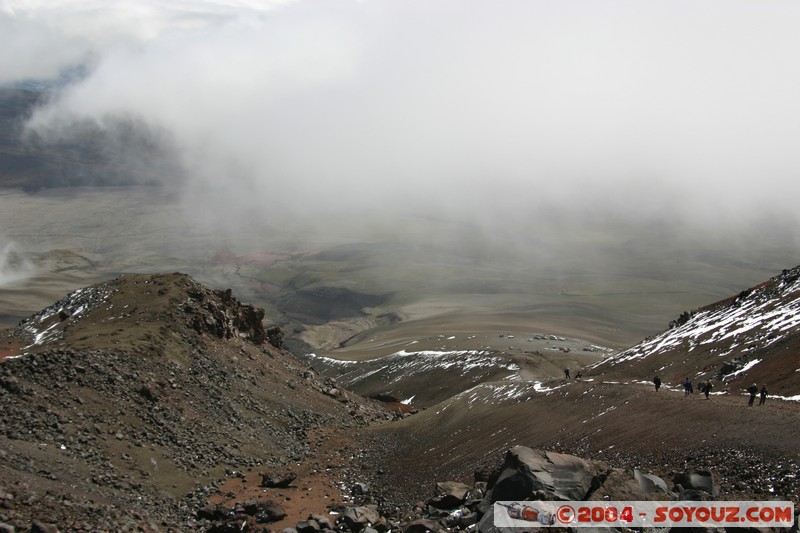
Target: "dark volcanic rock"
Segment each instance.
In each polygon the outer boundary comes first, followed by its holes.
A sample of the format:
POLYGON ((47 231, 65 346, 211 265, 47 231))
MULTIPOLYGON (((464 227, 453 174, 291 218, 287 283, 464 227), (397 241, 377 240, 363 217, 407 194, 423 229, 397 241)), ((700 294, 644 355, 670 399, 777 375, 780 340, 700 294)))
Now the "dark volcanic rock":
POLYGON ((270 472, 265 472, 261 474, 261 486, 269 488, 282 488, 289 487, 296 478, 298 476, 294 473, 289 471, 272 471, 270 472))
POLYGON ((250 305, 244 305, 233 296, 230 289, 223 291, 214 291, 211 295, 207 289, 200 288, 187 291, 189 296, 184 308, 185 312, 192 317, 190 321, 193 328, 199 333, 209 333, 221 338, 229 339, 238 334, 258 345, 264 342, 267 338, 263 323, 264 310, 250 305))
POLYGON ((458 507, 466 501, 467 496, 471 491, 471 487, 459 482, 448 481, 446 482, 438 482, 436 485, 438 495, 434 498, 428 501, 428 505, 440 509, 454 509, 458 507))
POLYGON ((517 446, 507 452, 504 465, 491 486, 487 498, 490 502, 506 500, 524 500, 536 492, 547 492, 553 499, 570 500, 585 500, 592 491, 600 486, 609 472, 609 468, 603 463, 592 462, 569 455, 538 450, 517 446))
POLYGON ((346 508, 341 517, 344 524, 351 530, 358 531, 370 524, 373 524, 380 521, 380 515, 377 510, 364 506, 353 506, 346 508))
POLYGON ((403 530, 404 533, 427 533, 442 531, 445 528, 438 522, 427 519, 419 519, 408 523, 403 530))
POLYGON ((196 530, 209 523, 219 530, 283 519, 285 510, 261 500, 234 508, 205 506, 216 490, 218 472, 277 468, 312 456, 308 433, 324 426, 344 430, 384 419, 388 414, 378 403, 347 393, 341 402, 322 393, 330 383, 309 370, 294 357, 266 343, 261 310, 240 304, 228 291, 211 291, 182 273, 150 276, 125 276, 76 291, 1 335, 10 356, 0 364, 0 477, 3 481, 0 520, 20 530, 29 530, 33 516, 62 530, 196 530))

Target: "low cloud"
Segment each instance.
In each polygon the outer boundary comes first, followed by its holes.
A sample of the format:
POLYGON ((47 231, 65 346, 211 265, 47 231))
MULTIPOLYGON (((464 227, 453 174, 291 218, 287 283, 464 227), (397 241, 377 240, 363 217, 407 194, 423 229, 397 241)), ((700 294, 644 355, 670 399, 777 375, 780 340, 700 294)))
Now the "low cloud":
MULTIPOLYGON (((6 81, 57 73, 81 63, 87 75, 65 87, 31 117, 30 131, 44 138, 62 139, 86 121, 111 131, 120 120, 156 134, 183 172, 188 203, 206 219, 218 208, 283 209, 296 216, 327 217, 343 212, 431 213, 479 221, 492 231, 528 232, 532 212, 589 219, 682 220, 694 231, 734 232, 739 224, 797 224, 795 200, 800 194, 800 155, 795 145, 800 133, 800 75, 795 69, 800 5, 794 2, 582 1, 568 3, 512 0, 498 2, 422 1, 299 1, 270 3, 185 1, 172 8, 160 2, 97 4, 88 2, 32 3, 36 8, 4 8, 0 24, 10 32, 15 59, 1 68, 6 81), (219 192, 214 205, 197 205, 209 190, 219 192), (23 67, 47 56, 35 72, 23 67)), ((131 146, 131 160, 140 153, 131 146)))
POLYGON ((33 264, 24 254, 15 242, 11 241, 0 242, 0 288, 5 288, 24 280, 34 274, 35 268, 33 264))

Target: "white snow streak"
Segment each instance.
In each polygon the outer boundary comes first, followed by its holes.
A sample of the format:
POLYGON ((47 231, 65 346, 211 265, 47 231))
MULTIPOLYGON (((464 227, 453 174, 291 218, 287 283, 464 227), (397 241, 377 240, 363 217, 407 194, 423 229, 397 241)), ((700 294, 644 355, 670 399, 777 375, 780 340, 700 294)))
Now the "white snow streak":
MULTIPOLYGON (((680 347, 688 352, 699 346, 712 344, 725 356, 733 352, 734 348, 745 347, 749 350, 762 349, 777 341, 789 332, 800 327, 800 278, 791 283, 785 283, 778 288, 778 294, 770 294, 775 288, 768 285, 757 288, 738 298, 731 304, 698 312, 682 325, 666 331, 631 348, 597 363, 591 367, 609 363, 614 365, 627 361, 643 358, 680 347)), ((751 361, 746 369, 756 363, 751 361)))

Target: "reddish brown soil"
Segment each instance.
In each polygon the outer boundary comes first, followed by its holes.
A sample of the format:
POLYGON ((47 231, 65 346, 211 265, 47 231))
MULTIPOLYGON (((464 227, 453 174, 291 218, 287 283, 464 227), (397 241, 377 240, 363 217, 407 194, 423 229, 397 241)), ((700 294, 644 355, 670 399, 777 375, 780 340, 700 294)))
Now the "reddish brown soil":
POLYGON ((261 486, 261 472, 270 469, 251 470, 242 477, 233 477, 220 486, 220 493, 209 498, 209 504, 223 503, 232 508, 237 502, 245 502, 256 499, 270 500, 280 505, 287 514, 285 519, 262 526, 263 530, 279 531, 287 527, 294 527, 298 521, 305 520, 311 515, 326 515, 329 504, 343 502, 345 496, 340 489, 340 484, 344 476, 344 470, 351 465, 351 458, 357 451, 356 443, 348 434, 329 428, 323 428, 309 432, 309 442, 316 455, 309 460, 288 469, 298 476, 287 488, 266 488, 261 486))
POLYGON ((4 361, 8 357, 16 356, 20 354, 23 347, 22 343, 18 341, 11 339, 6 339, 4 343, 0 345, 0 362, 4 361))

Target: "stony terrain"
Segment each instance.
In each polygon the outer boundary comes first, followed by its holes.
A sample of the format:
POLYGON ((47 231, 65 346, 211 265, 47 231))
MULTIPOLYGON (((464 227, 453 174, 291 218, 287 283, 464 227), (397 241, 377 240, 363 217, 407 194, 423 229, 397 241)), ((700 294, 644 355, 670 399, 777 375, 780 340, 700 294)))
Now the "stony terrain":
POLYGON ((0 417, 4 516, 19 527, 36 518, 71 530, 87 525, 115 530, 120 526, 147 523, 194 528, 193 516, 217 482, 238 470, 291 467, 312 455, 309 432, 322 427, 352 428, 393 417, 387 409, 337 388, 331 380, 320 377, 280 350, 281 336, 277 329, 263 330, 261 310, 240 304, 229 292, 207 290, 183 274, 157 276, 129 276, 80 290, 7 332, 0 341, 3 357, 0 393, 4 408, 0 417))
MULTIPOLYGON (((748 408, 738 381, 721 381, 708 400, 697 394, 684 396, 680 383, 667 376, 658 393, 649 382, 650 370, 631 363, 584 368, 582 379, 565 380, 553 363, 538 374, 478 374, 468 387, 456 385, 464 367, 452 372, 453 394, 417 410, 386 393, 374 401, 355 395, 282 349, 284 332, 264 325, 262 309, 241 303, 230 291, 210 290, 184 274, 125 276, 77 290, 0 336, 0 399, 0 522, 6 530, 207 531, 278 530, 291 526, 301 533, 321 531, 462 530, 491 530, 487 511, 493 497, 529 498, 532 485, 540 498, 564 498, 566 485, 541 484, 554 464, 569 464, 570 477, 584 480, 570 497, 626 499, 693 497, 736 499, 780 498, 800 502, 799 403, 770 397, 765 405, 748 408), (499 485, 503 471, 523 463, 534 478, 520 490, 499 485), (670 493, 652 493, 634 476, 634 469, 663 478, 670 493), (693 488, 688 481, 697 472, 712 485, 693 488)), ((775 370, 793 364, 797 327, 782 334, 791 355, 758 356, 775 370)), ((770 311, 790 300, 794 291, 774 291, 770 311)), ((781 287, 793 274, 794 268, 767 285, 781 287)), ((782 380, 787 395, 794 392, 798 380, 782 380)), ((430 387, 448 383, 442 374, 430 387)))
POLYGON ((770 394, 800 400, 800 267, 784 269, 779 275, 729 298, 689 311, 685 311, 672 322, 669 329, 592 366, 592 370, 609 376, 620 375, 660 376, 669 381, 676 382, 687 378, 696 382, 711 381, 717 390, 725 389, 742 390, 755 381, 760 386, 768 383, 770 394))

